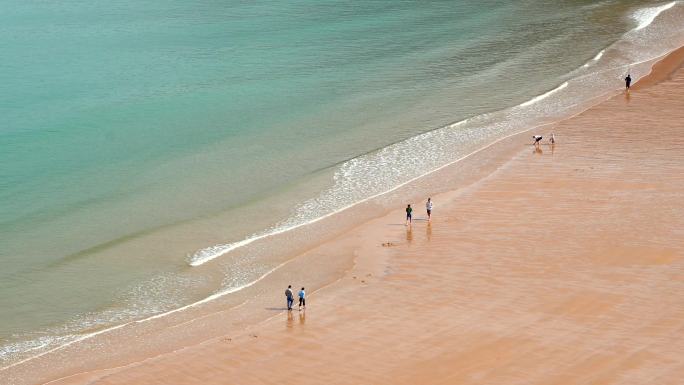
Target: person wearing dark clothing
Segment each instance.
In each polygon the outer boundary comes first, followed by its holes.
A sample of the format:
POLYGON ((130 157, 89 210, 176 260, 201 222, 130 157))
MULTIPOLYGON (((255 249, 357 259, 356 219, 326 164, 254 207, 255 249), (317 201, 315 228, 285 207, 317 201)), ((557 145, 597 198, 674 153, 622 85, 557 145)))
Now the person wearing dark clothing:
POLYGON ((287 310, 292 310, 292 308, 294 300, 293 292, 291 288, 291 285, 288 285, 288 287, 285 292, 285 294, 287 301, 287 310))
POLYGON ((630 88, 631 82, 632 80, 630 74, 629 76, 629 73, 625 79, 626 90, 629 90, 630 88))
POLYGON ((536 146, 539 146, 541 141, 544 138, 540 135, 533 135, 532 137, 534 141, 534 143, 532 143, 536 146))

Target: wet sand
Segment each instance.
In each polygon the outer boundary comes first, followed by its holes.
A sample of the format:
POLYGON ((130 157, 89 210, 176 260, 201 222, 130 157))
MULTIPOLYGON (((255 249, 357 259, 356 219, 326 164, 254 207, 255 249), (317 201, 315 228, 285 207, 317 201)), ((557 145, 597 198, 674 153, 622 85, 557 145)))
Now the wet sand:
MULTIPOLYGON (((496 171, 461 189, 435 196, 434 223, 426 223, 422 202, 416 202, 413 226, 404 227, 403 208, 358 227, 321 249, 342 248, 355 255, 355 266, 340 280, 309 295, 307 311, 279 312, 268 320, 168 353, 113 369, 91 371, 49 382, 53 384, 425 384, 497 384, 680 384, 684 374, 684 181, 684 72, 681 68, 683 49, 655 68, 651 80, 639 81, 632 92, 615 97, 569 120, 538 130, 543 135, 555 132, 558 144, 533 147, 527 133, 511 138, 517 150, 496 171)), ((433 177, 449 177, 446 172, 433 177)))

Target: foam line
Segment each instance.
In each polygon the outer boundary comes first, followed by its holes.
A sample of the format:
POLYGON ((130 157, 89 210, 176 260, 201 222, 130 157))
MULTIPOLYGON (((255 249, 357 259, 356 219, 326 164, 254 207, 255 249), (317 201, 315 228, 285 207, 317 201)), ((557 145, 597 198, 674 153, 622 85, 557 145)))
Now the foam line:
POLYGON ((603 55, 605 51, 605 49, 603 49, 591 60, 595 62, 599 60, 600 60, 600 59, 603 55))
POLYGON ((236 292, 252 286, 268 276, 280 268, 287 264, 292 260, 288 260, 267 271, 258 278, 246 284, 239 286, 223 290, 209 296, 203 299, 185 306, 149 317, 141 320, 133 321, 136 323, 144 323, 156 319, 200 305, 209 302, 213 300, 236 292))
MULTIPOLYGON (((212 246, 202 249, 197 252, 190 257, 189 265, 195 267, 210 261, 228 253, 231 251, 268 237, 277 235, 308 225, 318 222, 348 209, 354 206, 365 202, 393 191, 416 179, 437 170, 433 170, 385 191, 370 196, 308 221, 289 226, 274 229, 257 235, 253 235, 243 240, 231 243, 212 246)), ((448 125, 442 128, 454 128, 464 124, 471 119, 467 119, 448 125)))
POLYGON ((526 107, 536 103, 542 100, 547 98, 553 94, 567 87, 569 82, 565 82, 563 83, 557 87, 543 94, 537 96, 525 102, 520 104, 519 107, 526 107))
POLYGON ((590 66, 592 64, 597 62, 604 54, 606 49, 602 49, 601 51, 596 54, 594 58, 593 58, 588 62, 583 65, 584 68, 586 68, 590 66))
POLYGON ((155 315, 146 318, 125 323, 81 336, 73 340, 36 355, 0 368, 0 372, 10 368, 32 360, 53 352, 63 349, 75 343, 83 341, 105 333, 120 329, 129 325, 138 324, 150 321, 192 308, 224 296, 244 289, 252 286, 260 281, 278 269, 291 261, 286 261, 269 270, 256 279, 246 284, 239 286, 223 290, 209 296, 203 299, 176 309, 155 315))
POLYGON ((48 350, 22 360, 11 364, 1 368, 0 367, 0 372, 10 368, 21 364, 35 359, 50 353, 60 350, 78 342, 94 337, 98 335, 119 329, 131 324, 131 322, 126 323, 115 326, 95 332, 81 336, 73 340, 48 350))
POLYGON ((674 1, 657 7, 650 7, 641 9, 636 11, 632 16, 633 18, 638 24, 635 30, 640 30, 646 27, 652 23, 658 15, 664 11, 673 7, 677 3, 678 2, 674 1))
MULTIPOLYGON (((202 249, 190 257, 190 266, 198 266, 217 258, 231 251, 268 237, 277 235, 308 225, 315 223, 351 208, 357 205, 371 200, 394 191, 427 175, 464 159, 490 146, 491 144, 439 167, 398 184, 384 191, 374 194, 316 218, 297 224, 272 230, 261 234, 252 236, 240 241, 232 243, 213 246, 202 249)), ((535 98, 521 105, 524 106, 545 98, 567 86, 567 81, 557 88, 535 98)), ((465 123, 468 119, 462 121, 443 127, 445 128, 452 128, 465 123)), ((508 136, 501 139, 507 138, 508 136)))

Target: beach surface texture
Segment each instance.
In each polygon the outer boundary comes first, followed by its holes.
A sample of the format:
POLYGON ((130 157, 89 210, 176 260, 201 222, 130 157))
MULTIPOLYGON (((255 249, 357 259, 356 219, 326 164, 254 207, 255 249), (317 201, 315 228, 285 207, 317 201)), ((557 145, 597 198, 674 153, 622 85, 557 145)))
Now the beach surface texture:
MULTIPOLYGON (((58 374, 27 374, 22 378, 53 385, 80 384, 550 384, 681 384, 684 377, 684 178, 684 51, 680 49, 655 65, 650 76, 637 82, 629 93, 621 93, 569 119, 511 137, 473 156, 469 161, 478 165, 459 189, 434 195, 431 225, 425 219, 424 200, 412 202, 415 209, 412 227, 404 226, 403 206, 301 254, 285 271, 272 274, 273 287, 227 312, 217 312, 170 326, 170 333, 190 333, 184 344, 144 357, 120 349, 94 367, 71 367, 58 374), (320 287, 308 287, 307 310, 286 312, 283 292, 288 283, 298 292, 303 270, 314 269, 317 257, 334 251, 353 257, 353 265, 339 267, 345 271, 339 281, 320 287), (249 308, 265 308, 269 319, 250 325, 249 308), (541 147, 532 146, 531 134, 544 135, 541 147), (555 146, 545 139, 554 132, 555 146)), ((433 181, 446 180, 462 170, 444 169, 425 177, 433 181)))

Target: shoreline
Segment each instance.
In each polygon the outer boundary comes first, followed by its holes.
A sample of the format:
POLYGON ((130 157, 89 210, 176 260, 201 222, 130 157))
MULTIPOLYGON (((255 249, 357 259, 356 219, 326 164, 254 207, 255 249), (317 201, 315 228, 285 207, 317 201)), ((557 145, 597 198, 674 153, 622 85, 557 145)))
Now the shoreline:
MULTIPOLYGON (((679 49, 675 51, 671 54, 666 57, 667 58, 671 58, 673 54, 676 55, 680 55, 679 64, 677 65, 681 65, 681 60, 682 52, 684 52, 684 48, 679 48, 679 49)), ((657 64, 653 66, 653 70, 652 72, 656 74, 657 77, 659 75, 657 74, 662 74, 663 70, 662 68, 655 68, 663 61, 659 61, 658 64, 657 64)), ((521 133, 519 133, 511 136, 514 141, 518 137, 523 138, 521 137, 525 134, 524 133, 529 131, 529 129, 521 133)), ((642 80, 643 79, 639 79, 639 81, 635 83, 634 88, 635 90, 639 90, 643 87, 638 87, 638 86, 642 80)), ((352 232, 357 231, 358 227, 357 227, 342 236, 343 237, 348 236, 349 233, 354 233, 352 232)), ((364 263, 368 263, 367 262, 361 261, 356 261, 365 267, 364 263)), ((275 315, 268 319, 278 318, 277 317, 280 315, 275 315)), ((346 277, 340 278, 340 280, 344 280, 349 278, 347 275, 346 277)), ((588 110, 587 111, 591 111, 593 109, 597 107, 596 105, 588 110)), ((367 222, 366 224, 359 226, 360 227, 366 227, 368 226, 367 222)), ((491 177, 491 175, 488 175, 483 178, 486 179, 491 177)), ((376 274, 379 268, 377 265, 375 268, 376 274)), ((555 123, 552 125, 563 124, 563 122, 562 122, 558 122, 560 123, 555 123)), ((508 140, 500 139, 498 142, 502 141, 505 142, 508 140)), ((383 216, 383 217, 379 219, 384 219, 386 220, 387 216, 383 216)), ((485 147, 486 149, 494 144, 491 144, 485 147)), ((335 285, 335 283, 333 283, 327 286, 324 286, 324 288, 329 286, 331 285, 335 285)), ((653 75, 648 75, 650 76, 644 79, 644 80, 648 79, 653 75)), ((263 322, 268 324, 268 320, 263 322)), ((647 86, 644 90, 648 90, 647 86)), ((575 118, 574 117, 568 119, 570 119, 571 120, 575 118)), ((504 148, 504 145, 499 146, 504 148)), ((580 114, 580 115, 585 113, 586 111, 584 112, 580 114)), ((439 175, 440 172, 435 173, 439 175)), ((464 188, 467 190, 469 187, 464 188)), ((358 268, 359 264, 355 267, 358 268)), ((609 100, 616 98, 614 97, 609 100)), ((482 155, 487 155, 485 154, 479 154, 482 155)), ((377 219, 373 221, 377 221, 378 219, 377 219)), ((336 281, 334 282, 338 282, 340 281, 336 281)), ((259 325, 261 324, 257 324, 257 326, 259 325)), ((475 183, 476 184, 480 182, 475 183)), ((601 102, 604 103, 606 102, 601 102)), ((447 195, 449 194, 448 192, 447 195)))

